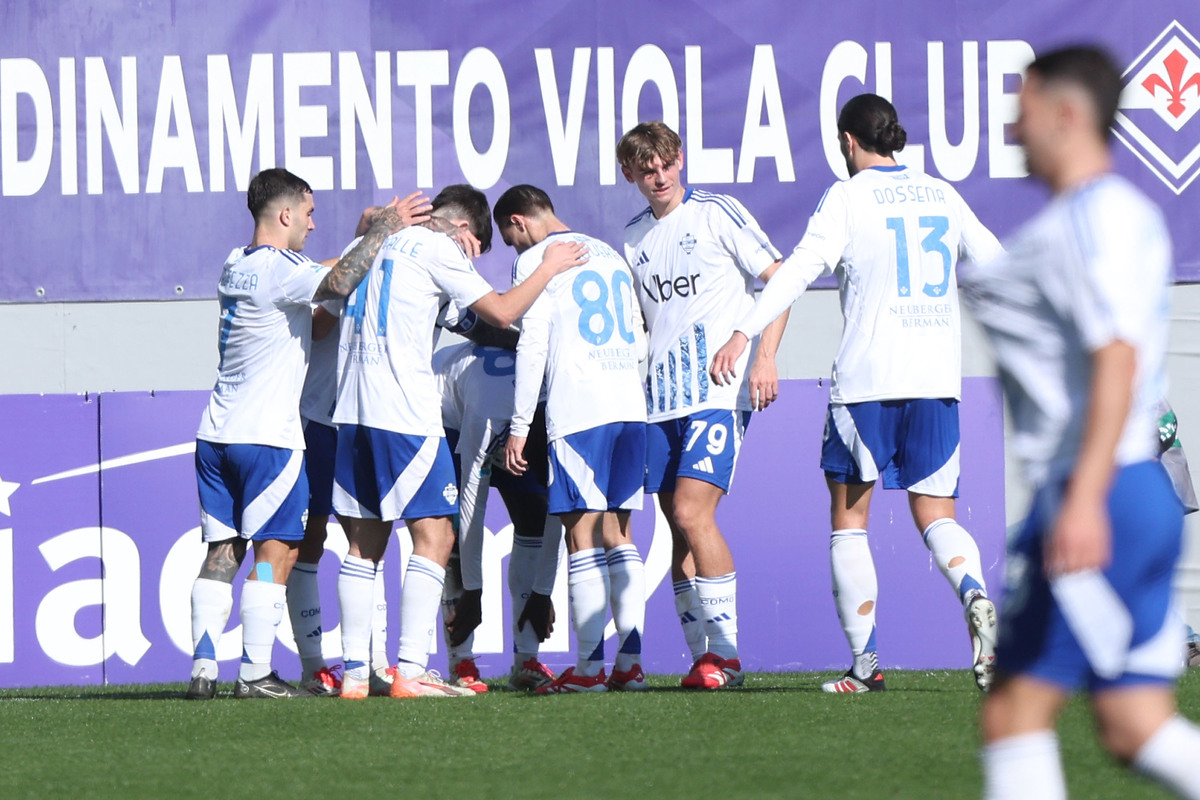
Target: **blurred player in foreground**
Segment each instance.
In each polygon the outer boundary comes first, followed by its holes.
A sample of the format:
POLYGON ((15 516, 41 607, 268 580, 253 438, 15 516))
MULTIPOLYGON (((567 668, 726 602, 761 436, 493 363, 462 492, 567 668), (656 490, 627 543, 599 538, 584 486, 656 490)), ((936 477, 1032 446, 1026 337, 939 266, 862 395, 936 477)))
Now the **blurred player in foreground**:
POLYGON ((572 620, 577 642, 577 664, 536 692, 546 694, 646 689, 647 684, 640 664, 645 612, 644 564, 631 538, 630 512, 642 506, 646 453, 646 410, 638 364, 646 349, 630 268, 618 253, 602 241, 570 230, 555 214, 550 198, 537 187, 522 185, 509 188, 496 202, 495 215, 501 237, 520 254, 513 267, 514 287, 526 283, 547 250, 557 242, 576 242, 588 246, 590 262, 557 276, 523 316, 517 354, 514 412, 505 451, 505 468, 518 476, 527 470, 526 443, 544 379, 546 387, 546 422, 550 467, 548 510, 565 525, 572 620), (605 676, 604 635, 610 604, 619 639, 612 675, 605 676))
POLYGON ((750 411, 763 409, 778 397, 775 354, 787 320, 786 312, 772 323, 736 366, 743 379, 731 385, 710 385, 708 370, 711 348, 730 337, 735 323, 753 306, 755 279, 769 280, 779 265, 780 255, 745 206, 730 196, 685 188, 681 179, 685 156, 679 135, 660 121, 635 126, 618 142, 617 155, 625 179, 635 185, 650 205, 625 226, 625 253, 649 332, 646 407, 648 416, 646 492, 655 493, 672 532, 675 605, 694 664, 681 683, 687 688, 710 689, 739 685, 744 681, 737 643, 737 577, 732 553, 716 521, 716 507, 730 488, 750 411))
POLYGON ((1161 211, 1129 182, 1113 173, 1107 139, 1121 93, 1121 74, 1103 51, 1082 46, 1043 54, 1027 68, 1016 129, 1031 173, 1044 180, 1054 194, 1048 205, 1015 235, 1006 258, 963 274, 963 291, 995 348, 1014 429, 1013 441, 1035 493, 1023 532, 1009 543, 1006 590, 996 661, 996 684, 982 705, 984 796, 996 800, 1066 797, 1066 787, 1054 729, 1057 716, 1072 691, 1088 691, 1101 739, 1109 753, 1183 797, 1200 799, 1200 730, 1177 713, 1173 683, 1182 668, 1183 626, 1172 605, 1172 580, 1180 551, 1183 510, 1158 459, 1157 404, 1164 391, 1172 253, 1161 211))
POLYGON ((187 698, 208 700, 216 695, 216 648, 232 608, 232 582, 246 553, 247 541, 254 541, 254 568, 242 588, 243 655, 234 691, 235 698, 286 698, 304 694, 271 670, 271 653, 284 608, 288 578, 298 554, 309 498, 299 404, 312 337, 312 303, 347 296, 362 280, 387 236, 403 226, 397 201, 375 214, 367 234, 331 268, 322 267, 300 253, 314 227, 312 190, 305 181, 283 169, 267 169, 254 176, 247 191, 247 204, 256 224, 250 246, 236 248, 227 259, 218 288, 220 307, 218 378, 197 432, 196 461, 203 538, 209 551, 192 591, 193 667, 187 698))

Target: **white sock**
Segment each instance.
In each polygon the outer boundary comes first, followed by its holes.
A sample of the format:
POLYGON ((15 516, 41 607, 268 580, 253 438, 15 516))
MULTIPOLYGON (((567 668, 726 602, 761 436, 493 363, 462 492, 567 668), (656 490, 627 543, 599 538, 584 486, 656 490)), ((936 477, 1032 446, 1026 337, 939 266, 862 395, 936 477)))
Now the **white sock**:
POLYGON ((615 660, 614 671, 627 671, 641 662, 641 636, 644 626, 646 602, 644 564, 634 544, 625 544, 606 551, 610 585, 612 614, 619 640, 618 650, 615 660))
POLYGON ((543 545, 540 551, 536 572, 532 585, 533 591, 549 596, 553 593, 558 571, 558 566, 565 548, 564 531, 561 523, 557 516, 547 515, 542 539, 543 545))
POLYGON ((685 579, 673 582, 675 607, 693 663, 708 651, 707 637, 705 634, 699 597, 694 580, 685 579))
POLYGON ((704 629, 708 642, 708 651, 724 659, 738 659, 737 637, 736 572, 732 572, 725 575, 711 578, 697 576, 695 580, 697 593, 700 601, 704 629))
POLYGON ((287 607, 302 668, 303 680, 310 679, 316 671, 327 666, 322 653, 322 613, 317 580, 318 564, 297 562, 290 573, 287 584, 287 607))
POLYGON ((527 624, 521 629, 517 628, 516 622, 532 590, 544 544, 542 537, 530 537, 514 536, 512 549, 508 565, 508 584, 511 605, 514 652, 525 655, 527 659, 531 655, 536 655, 541 649, 532 625, 527 624))
POLYGON ((253 681, 267 676, 271 670, 271 657, 278 626, 282 618, 286 597, 286 585, 256 580, 247 580, 243 585, 241 600, 241 620, 243 628, 243 656, 238 676, 244 681, 253 681))
POLYGON ((855 660, 853 671, 858 678, 868 678, 878 666, 875 627, 878 585, 866 531, 861 529, 845 529, 832 532, 830 543, 830 555, 833 590, 839 618, 855 660))
POLYGON ((232 584, 204 578, 196 578, 191 595, 191 615, 194 652, 191 678, 204 674, 214 681, 218 676, 218 663, 216 659, 216 649, 232 610, 232 584))
POLYGON ((986 595, 981 559, 977 544, 968 532, 953 519, 944 518, 933 521, 923 532, 923 539, 938 568, 950 583, 965 606, 977 597, 986 595))
POLYGON ((384 571, 384 560, 377 562, 373 588, 373 609, 371 621, 370 667, 372 671, 391 667, 387 644, 388 620, 388 606, 386 598, 384 571))
POLYGON ((569 594, 573 625, 576 635, 578 650, 576 674, 588 676, 598 675, 604 668, 604 655, 603 644, 610 593, 609 572, 604 550, 600 548, 591 548, 571 554, 569 558, 569 594))
POLYGON ((1200 754, 1200 728, 1177 714, 1165 722, 1143 745, 1133 760, 1134 768, 1157 781, 1180 797, 1193 799, 1200 798, 1200 772, 1196 767, 1197 758, 1200 754))
POLYGON ((371 633, 374 587, 376 575, 376 564, 368 559, 347 555, 343 560, 338 578, 337 589, 341 618, 340 623, 344 666, 347 673, 360 678, 370 658, 371 633))
POLYGON ((981 757, 984 779, 984 800, 1066 800, 1066 791, 1056 734, 1049 729, 998 740, 984 746, 981 757))
POLYGON ((425 672, 437 621, 437 617, 445 576, 445 569, 430 559, 414 554, 409 560, 401 591, 398 657, 398 667, 405 678, 412 678, 425 672))

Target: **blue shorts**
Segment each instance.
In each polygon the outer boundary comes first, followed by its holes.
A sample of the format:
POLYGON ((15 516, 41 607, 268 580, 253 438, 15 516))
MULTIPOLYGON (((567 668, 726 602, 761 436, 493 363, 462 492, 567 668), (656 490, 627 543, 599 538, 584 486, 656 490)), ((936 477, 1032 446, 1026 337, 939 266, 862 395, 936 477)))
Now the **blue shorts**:
POLYGON ((920 494, 942 497, 957 497, 959 476, 959 428, 958 401, 951 399, 912 399, 844 404, 829 403, 820 465, 828 478, 841 483, 856 484, 873 483, 882 476, 884 489, 903 489, 920 494))
POLYGON ((220 542, 240 537, 244 539, 294 541, 303 539, 307 514, 308 486, 304 466, 304 451, 250 444, 221 444, 197 439, 195 457, 201 516, 201 529, 204 542, 220 542))
POLYGON ((548 511, 552 514, 561 514, 577 511, 607 511, 640 509, 642 505, 646 447, 646 424, 641 422, 615 422, 571 434, 550 443, 550 484, 548 488, 548 511))
POLYGON ((309 514, 313 517, 327 517, 333 513, 332 496, 337 439, 337 428, 311 420, 304 420, 304 434, 306 446, 305 466, 309 487, 309 514))
POLYGON ((1172 606, 1172 581, 1180 552, 1183 511, 1166 473, 1158 462, 1148 461, 1119 469, 1107 500, 1112 529, 1112 558, 1109 566, 1101 572, 1085 575, 1086 585, 1060 586, 1054 595, 1043 569, 1044 536, 1053 524, 1062 492, 1062 486, 1045 487, 1035 495, 1030 514, 1019 536, 1009 543, 1004 603, 1000 615, 996 667, 1005 673, 1033 676, 1067 690, 1083 688, 1093 691, 1115 686, 1168 683, 1181 672, 1185 625, 1172 606))
POLYGON ((451 455, 444 438, 439 436, 429 437, 396 433, 360 425, 339 425, 333 494, 334 512, 353 518, 391 520, 447 516, 457 513, 458 488, 451 455))
POLYGON ((722 409, 708 409, 686 416, 647 425, 646 481, 645 488, 648 493, 674 492, 677 477, 694 478, 717 486, 727 493, 731 485, 739 452, 751 416, 750 412, 722 409))

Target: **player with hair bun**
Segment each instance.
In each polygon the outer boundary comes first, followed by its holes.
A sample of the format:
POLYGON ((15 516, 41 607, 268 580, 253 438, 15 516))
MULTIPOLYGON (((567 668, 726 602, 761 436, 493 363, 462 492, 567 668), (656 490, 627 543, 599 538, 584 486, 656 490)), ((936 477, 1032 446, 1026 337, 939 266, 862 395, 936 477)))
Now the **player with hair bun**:
POLYGON ((960 256, 983 261, 1000 253, 1000 246, 950 184, 899 165, 894 157, 908 139, 891 103, 876 94, 861 94, 848 101, 838 116, 838 139, 850 177, 831 185, 819 202, 802 239, 713 360, 711 370, 715 383, 729 382, 747 342, 786 309, 819 277, 836 271, 845 323, 832 371, 830 400, 821 459, 831 497, 831 572, 837 611, 854 657, 846 676, 823 683, 822 690, 835 693, 879 691, 886 687, 878 663, 875 622, 878 585, 867 533, 869 506, 876 481, 881 478, 885 489, 907 489, 913 519, 934 559, 962 602, 973 644, 973 666, 978 687, 987 690, 993 673, 996 609, 987 597, 979 551, 972 537, 954 518, 959 475, 958 403, 961 395, 960 321, 954 268, 960 256))

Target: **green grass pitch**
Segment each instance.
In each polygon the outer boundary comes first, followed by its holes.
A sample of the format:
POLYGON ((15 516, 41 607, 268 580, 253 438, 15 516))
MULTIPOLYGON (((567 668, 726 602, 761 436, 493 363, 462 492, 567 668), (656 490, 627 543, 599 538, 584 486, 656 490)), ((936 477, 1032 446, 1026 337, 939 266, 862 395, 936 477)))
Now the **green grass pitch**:
MULTIPOLYGON (((646 693, 535 697, 494 690, 477 698, 345 701, 333 699, 237 702, 225 690, 214 702, 183 701, 183 685, 0 690, 0 746, 6 757, 0 773, 0 797, 7 798, 344 798, 702 798, 919 798, 972 798, 980 795, 976 717, 980 697, 966 672, 888 672, 888 692, 865 696, 824 696, 818 684, 832 673, 750 673, 743 688, 708 694, 677 690, 677 677, 654 676, 646 693)), ((1059 729, 1072 798, 1165 798, 1157 788, 1116 766, 1096 745, 1086 704, 1077 700, 1068 707, 1059 729)), ((1200 717, 1200 676, 1190 675, 1180 683, 1180 707, 1187 716, 1200 717)))

